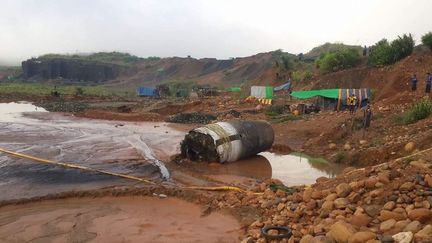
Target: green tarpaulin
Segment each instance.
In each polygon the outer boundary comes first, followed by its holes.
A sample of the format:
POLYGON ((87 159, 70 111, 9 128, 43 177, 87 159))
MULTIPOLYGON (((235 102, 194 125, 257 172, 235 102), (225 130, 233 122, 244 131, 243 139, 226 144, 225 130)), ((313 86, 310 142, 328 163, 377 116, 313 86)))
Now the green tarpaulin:
POLYGON ((269 99, 273 99, 273 87, 269 86, 266 86, 266 98, 269 99))
POLYGON ((293 91, 291 94, 293 97, 301 99, 307 99, 312 98, 318 96, 326 97, 327 98, 338 99, 339 95, 339 89, 324 89, 323 90, 319 90, 299 91, 293 91))
POLYGON ((228 90, 229 91, 236 92, 240 92, 241 90, 241 88, 236 86, 231 86, 233 87, 229 87, 228 90))

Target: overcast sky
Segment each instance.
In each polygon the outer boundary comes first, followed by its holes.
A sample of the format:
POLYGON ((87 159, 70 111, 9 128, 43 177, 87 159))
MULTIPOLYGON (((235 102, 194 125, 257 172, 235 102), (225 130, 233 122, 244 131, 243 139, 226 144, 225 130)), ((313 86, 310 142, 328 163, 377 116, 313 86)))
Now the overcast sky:
POLYGON ((286 0, 92 0, 0 0, 1 7, 0 28, 0 64, 18 64, 21 60, 47 53, 66 53, 108 51, 123 51, 143 57, 152 56, 168 57, 173 56, 181 56, 226 58, 252 55, 257 53, 280 49, 293 53, 307 52, 312 48, 325 42, 342 42, 347 44, 370 45, 383 38, 393 39, 404 33, 412 33, 418 44, 422 34, 432 30, 432 0, 426 0, 286 0))

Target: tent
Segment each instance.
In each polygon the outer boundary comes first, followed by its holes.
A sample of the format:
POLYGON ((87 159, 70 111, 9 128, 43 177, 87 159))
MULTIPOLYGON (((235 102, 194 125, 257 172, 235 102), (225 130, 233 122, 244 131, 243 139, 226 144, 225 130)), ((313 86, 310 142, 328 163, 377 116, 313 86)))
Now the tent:
POLYGON ((273 98, 273 87, 269 86, 252 86, 251 89, 251 96, 258 98, 274 99, 273 98))
POLYGON ((158 92, 155 88, 145 87, 140 87, 138 91, 140 97, 159 97, 159 93, 158 92))
POLYGON ((366 105, 371 95, 370 89, 366 88, 359 89, 326 89, 320 90, 298 91, 293 91, 290 96, 300 99, 308 99, 316 97, 321 97, 324 107, 332 107, 336 110, 343 110, 347 108, 347 98, 355 94, 358 100, 358 107, 360 108, 366 105))

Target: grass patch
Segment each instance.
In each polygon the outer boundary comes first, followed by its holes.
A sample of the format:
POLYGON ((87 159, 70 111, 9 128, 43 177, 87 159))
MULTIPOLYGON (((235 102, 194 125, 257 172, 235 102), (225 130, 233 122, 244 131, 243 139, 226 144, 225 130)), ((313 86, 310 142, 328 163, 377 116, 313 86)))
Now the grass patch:
POLYGON ((95 86, 88 86, 66 85, 39 84, 31 83, 17 83, 0 83, 0 94, 20 94, 36 96, 44 96, 51 95, 51 92, 54 91, 55 85, 57 91, 62 95, 100 96, 101 97, 105 96, 128 97, 136 97, 137 95, 136 91, 130 89, 126 89, 112 88, 99 85, 95 86))
POLYGON ((334 159, 334 162, 340 164, 345 164, 348 159, 348 154, 346 152, 342 151, 341 151, 337 153, 334 159))
POLYGON ((424 119, 428 117, 432 114, 432 101, 425 99, 423 100, 418 102, 413 105, 409 110, 404 113, 395 116, 393 119, 396 123, 405 125, 414 123, 420 120, 424 119))

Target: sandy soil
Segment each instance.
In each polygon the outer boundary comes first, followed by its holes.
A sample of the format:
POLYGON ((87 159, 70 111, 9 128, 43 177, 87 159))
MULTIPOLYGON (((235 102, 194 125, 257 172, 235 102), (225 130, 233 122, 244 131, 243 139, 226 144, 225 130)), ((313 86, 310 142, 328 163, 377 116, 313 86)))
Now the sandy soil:
POLYGON ((149 197, 123 197, 117 198, 107 197, 109 198, 85 199, 66 199, 33 203, 17 206, 7 206, 0 209, 0 242, 7 242, 204 242, 238 242, 241 235, 240 225, 234 218, 218 213, 212 213, 202 217, 200 206, 177 199, 171 198, 162 199, 149 197))

